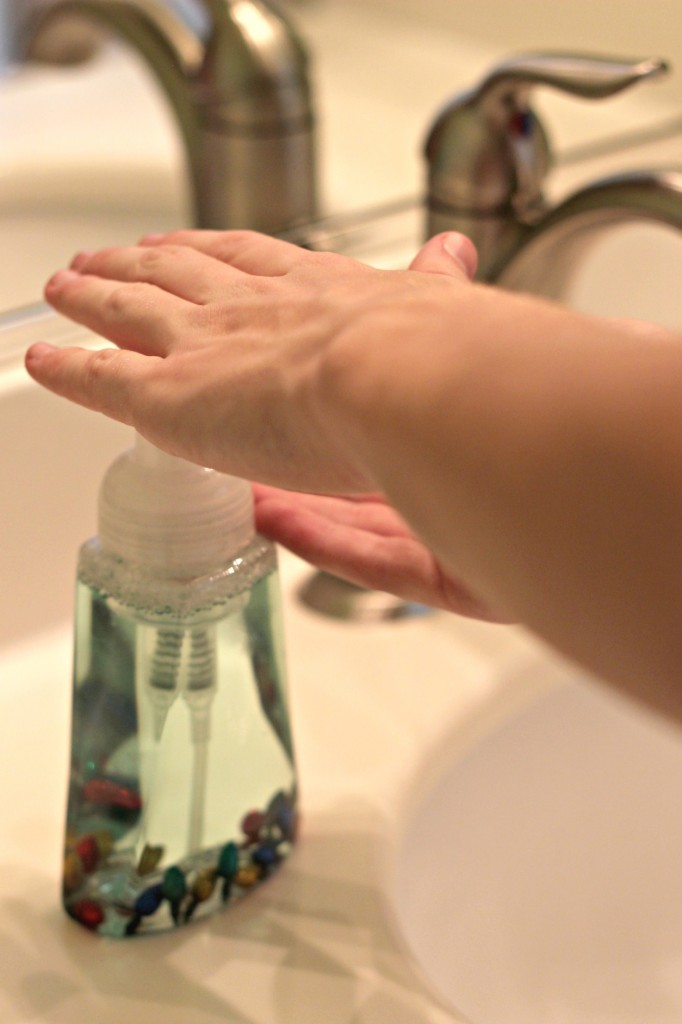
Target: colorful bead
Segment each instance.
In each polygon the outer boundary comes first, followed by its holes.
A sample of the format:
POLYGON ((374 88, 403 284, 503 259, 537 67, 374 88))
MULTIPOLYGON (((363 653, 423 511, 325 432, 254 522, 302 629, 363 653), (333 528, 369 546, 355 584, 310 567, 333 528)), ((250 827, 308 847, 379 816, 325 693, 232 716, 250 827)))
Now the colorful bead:
POLYGON ((72 916, 80 923, 90 930, 96 930, 104 920, 105 916, 103 909, 99 903, 93 900, 87 899, 83 899, 68 907, 68 912, 72 916))
POLYGON ((252 840, 257 840, 264 824, 265 818, 264 814, 258 810, 252 810, 245 815, 241 822, 241 827, 242 831, 246 837, 252 840))
POLYGON ((101 860, 106 860, 112 852, 114 844, 114 840, 112 834, 103 828, 92 833, 97 846, 101 860))
POLYGON ((118 808, 129 811, 139 811, 142 807, 142 802, 138 793, 134 790, 104 777, 99 777, 87 781, 82 788, 82 795, 85 800, 98 805, 118 808))
POLYGON ((157 884, 146 889, 138 896, 135 902, 134 907, 135 912, 143 917, 149 916, 156 912, 164 898, 161 884, 157 884))
POLYGON ((164 846, 153 846, 147 843, 141 853, 137 867, 137 875, 144 876, 153 872, 163 857, 164 851, 164 846))
POLYGON ((278 791, 268 805, 265 815, 265 821, 268 826, 276 826, 286 840, 294 839, 296 828, 296 813, 293 799, 283 791, 278 791))
POLYGON ((230 840, 223 848, 220 853, 217 866, 217 874, 222 877, 227 878, 231 878, 237 870, 239 863, 239 852, 235 843, 230 840))
MULTIPOLYGON (((148 887, 139 892, 133 904, 126 900, 111 905, 115 916, 108 920, 105 911, 106 904, 90 898, 71 903, 86 879, 109 859, 116 844, 116 835, 105 828, 79 835, 69 831, 64 859, 63 880, 65 905, 71 916, 91 930, 97 930, 107 919, 109 931, 116 921, 127 935, 166 927, 168 917, 177 925, 189 922, 198 907, 213 898, 215 902, 239 898, 272 872, 288 852, 288 845, 295 835, 297 821, 295 794, 282 791, 275 792, 264 810, 252 809, 243 815, 240 824, 242 838, 228 841, 219 849, 215 866, 207 866, 208 851, 203 852, 198 866, 193 854, 166 869, 158 870, 165 853, 164 847, 146 844, 140 855, 137 870, 140 876, 150 875, 148 887), (147 921, 163 906, 163 920, 158 922, 147 921)), ((140 808, 142 804, 133 788, 122 785, 127 779, 98 775, 83 786, 83 794, 95 804, 99 801, 117 809, 116 819, 121 820, 122 812, 140 808), (117 803, 110 802, 115 790, 117 803)), ((96 877, 87 879, 88 891, 94 892, 96 877)), ((109 875, 107 871, 102 875, 103 889, 107 888, 109 875)))
POLYGON ((75 851, 80 858, 84 871, 88 874, 92 873, 95 869, 100 859, 100 853, 98 845, 93 835, 86 835, 78 839, 75 845, 75 851))
POLYGON ((263 868, 267 868, 271 867, 279 861, 279 854, 275 845, 271 843, 264 843, 251 853, 251 858, 253 863, 258 865, 263 868))
POLYGON ((262 874, 260 867, 253 863, 240 868, 234 876, 235 883, 243 888, 247 888, 253 886, 261 878, 262 874))
POLYGON ((82 883, 84 878, 84 874, 83 865, 81 859, 75 851, 71 850, 66 853, 63 866, 63 886, 66 893, 70 893, 76 891, 82 883))
POLYGON ((193 899, 197 902, 203 902, 209 898, 213 892, 216 884, 217 873, 215 869, 205 869, 197 875, 191 890, 193 899))
POLYGON ((187 885, 185 876, 178 866, 171 866, 165 871, 162 882, 162 892, 164 897, 172 902, 179 902, 187 894, 187 885))

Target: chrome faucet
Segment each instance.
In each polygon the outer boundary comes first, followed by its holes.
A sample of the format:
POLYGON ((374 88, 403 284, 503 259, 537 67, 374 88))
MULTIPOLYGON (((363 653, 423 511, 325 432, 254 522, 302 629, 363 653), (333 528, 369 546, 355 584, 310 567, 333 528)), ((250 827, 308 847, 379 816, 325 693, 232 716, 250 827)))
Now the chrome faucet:
POLYGON ((306 51, 290 23, 265 0, 126 0, 34 0, 26 5, 27 13, 18 36, 26 59, 55 63, 77 63, 89 57, 105 32, 112 30, 137 50, 160 82, 172 106, 185 146, 196 226, 206 228, 250 228, 273 233, 316 217, 314 131, 306 51))
POLYGON ((455 97, 438 116, 429 133, 425 149, 428 165, 427 238, 443 230, 457 230, 469 235, 479 249, 479 279, 557 299, 563 298, 585 252, 607 229, 632 220, 647 220, 682 230, 682 172, 634 172, 594 181, 551 208, 543 196, 543 184, 551 166, 550 146, 544 128, 527 100, 532 87, 544 84, 585 99, 607 98, 641 81, 666 72, 666 64, 653 60, 634 62, 553 54, 533 54, 513 58, 494 68, 476 89, 455 97))

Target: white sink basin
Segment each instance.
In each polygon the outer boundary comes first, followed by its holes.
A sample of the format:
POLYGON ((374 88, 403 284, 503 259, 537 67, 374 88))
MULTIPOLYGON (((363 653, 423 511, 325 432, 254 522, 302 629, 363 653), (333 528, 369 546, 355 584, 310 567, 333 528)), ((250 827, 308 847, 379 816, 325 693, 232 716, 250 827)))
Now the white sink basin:
POLYGON ((396 864, 394 888, 400 923, 408 944, 426 974, 448 1002, 473 1024, 680 1024, 682 1008, 682 732, 649 717, 593 684, 546 666, 537 672, 547 691, 491 729, 463 755, 455 759, 418 804, 405 831, 396 864))
POLYGON ((106 50, 93 62, 75 69, 23 67, 0 81, 0 122, 6 142, 0 160, 0 254, 0 311, 33 303, 40 297, 45 279, 58 268, 67 264, 76 250, 133 243, 142 233, 189 225, 183 158, 168 107, 151 77, 131 55, 114 47, 106 50))

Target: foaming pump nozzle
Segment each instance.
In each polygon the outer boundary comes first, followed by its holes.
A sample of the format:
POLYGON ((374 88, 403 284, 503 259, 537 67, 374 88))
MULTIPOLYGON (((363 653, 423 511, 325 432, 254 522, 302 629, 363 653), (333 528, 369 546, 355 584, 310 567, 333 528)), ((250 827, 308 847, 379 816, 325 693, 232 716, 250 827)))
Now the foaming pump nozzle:
POLYGON ((164 452, 136 433, 134 447, 123 453, 109 468, 101 487, 99 501, 99 536, 104 549, 129 562, 170 575, 191 575, 212 570, 231 559, 237 551, 249 544, 255 534, 252 491, 248 482, 195 464, 164 452))

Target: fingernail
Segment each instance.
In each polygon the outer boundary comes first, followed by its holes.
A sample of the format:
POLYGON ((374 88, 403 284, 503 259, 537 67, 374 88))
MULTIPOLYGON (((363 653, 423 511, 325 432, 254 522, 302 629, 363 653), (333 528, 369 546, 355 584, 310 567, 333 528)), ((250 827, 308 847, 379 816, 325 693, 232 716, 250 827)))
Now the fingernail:
POLYGON ((26 360, 32 362, 37 362, 44 356, 49 354, 57 350, 57 347, 45 342, 38 342, 31 346, 26 353, 26 360))
POLYGON ((63 269, 56 272, 47 282, 46 288, 51 288, 58 287, 81 276, 75 271, 71 269, 63 269))
POLYGON ((473 244, 466 236, 456 232, 452 232, 444 235, 443 240, 443 247, 450 257, 457 261, 470 279, 474 278, 477 267, 477 255, 476 250, 473 244))
POLYGON ((81 268, 83 264, 87 262, 93 254, 92 251, 83 250, 74 256, 70 264, 70 268, 76 270, 81 268))
POLYGON ((156 244, 162 240, 165 236, 161 233, 151 233, 149 234, 145 234, 140 240, 139 244, 142 245, 150 244, 151 245, 156 244))

